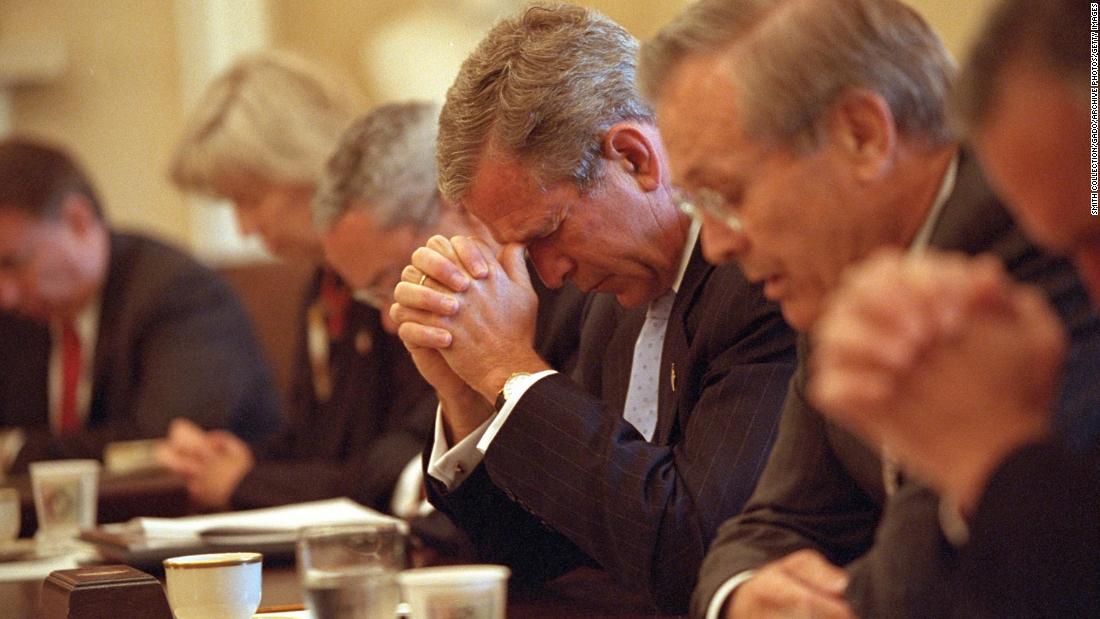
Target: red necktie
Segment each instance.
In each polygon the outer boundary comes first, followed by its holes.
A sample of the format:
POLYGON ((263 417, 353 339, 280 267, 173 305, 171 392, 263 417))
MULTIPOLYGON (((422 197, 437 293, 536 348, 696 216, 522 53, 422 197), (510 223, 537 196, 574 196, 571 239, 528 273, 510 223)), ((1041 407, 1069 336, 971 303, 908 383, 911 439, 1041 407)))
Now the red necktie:
POLYGON ((351 293, 349 288, 343 284, 335 272, 326 269, 322 277, 320 292, 320 298, 324 308, 327 332, 330 340, 337 340, 342 336, 345 325, 346 314, 351 301, 351 293))
POLYGON ((62 339, 62 384, 59 431, 62 435, 80 430, 81 422, 77 412, 77 391, 80 379, 81 365, 81 343, 72 321, 68 319, 63 326, 62 339))

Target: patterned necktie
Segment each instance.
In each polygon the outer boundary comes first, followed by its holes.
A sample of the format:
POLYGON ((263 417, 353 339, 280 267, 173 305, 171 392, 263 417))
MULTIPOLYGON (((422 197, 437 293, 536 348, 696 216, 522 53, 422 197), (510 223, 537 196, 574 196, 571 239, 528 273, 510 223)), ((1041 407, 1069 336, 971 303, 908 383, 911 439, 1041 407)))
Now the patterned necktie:
POLYGON ((59 430, 60 434, 67 434, 80 430, 81 423, 77 410, 77 394, 82 364, 81 343, 72 320, 67 320, 62 329, 62 376, 59 430))
POLYGON ((624 409, 624 418, 636 428, 648 441, 652 440, 657 422, 658 382, 663 344, 668 320, 675 296, 675 292, 671 291, 652 302, 646 314, 646 319, 636 341, 631 369, 631 374, 624 409))

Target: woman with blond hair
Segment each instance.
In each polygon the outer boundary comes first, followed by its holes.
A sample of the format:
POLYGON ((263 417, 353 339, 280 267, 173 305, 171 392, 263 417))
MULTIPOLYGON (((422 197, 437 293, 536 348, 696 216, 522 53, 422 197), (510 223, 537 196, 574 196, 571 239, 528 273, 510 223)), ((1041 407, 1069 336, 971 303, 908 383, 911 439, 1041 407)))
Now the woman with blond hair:
POLYGON ((401 470, 424 446, 431 428, 434 400, 398 339, 383 332, 378 310, 354 301, 346 284, 322 262, 320 237, 312 221, 311 204, 327 160, 345 128, 364 110, 358 94, 347 82, 302 59, 283 52, 265 51, 243 56, 208 86, 191 115, 171 165, 172 179, 181 189, 232 201, 242 234, 258 234, 269 251, 282 259, 311 261, 319 265, 302 303, 299 341, 294 360, 287 428, 258 455, 225 433, 204 431, 188 423, 177 424, 158 453, 161 462, 186 478, 193 501, 210 508, 249 508, 347 495, 368 506, 386 510, 401 470))

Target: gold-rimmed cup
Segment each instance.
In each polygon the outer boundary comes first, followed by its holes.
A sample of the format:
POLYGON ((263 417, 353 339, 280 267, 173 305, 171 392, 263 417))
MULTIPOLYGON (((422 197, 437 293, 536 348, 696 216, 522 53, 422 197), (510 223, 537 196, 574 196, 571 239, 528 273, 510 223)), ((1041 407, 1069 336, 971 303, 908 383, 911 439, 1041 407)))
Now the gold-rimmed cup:
POLYGON ((260 604, 262 577, 262 554, 236 552, 193 555, 168 558, 164 562, 168 600, 176 619, 250 619, 260 604))

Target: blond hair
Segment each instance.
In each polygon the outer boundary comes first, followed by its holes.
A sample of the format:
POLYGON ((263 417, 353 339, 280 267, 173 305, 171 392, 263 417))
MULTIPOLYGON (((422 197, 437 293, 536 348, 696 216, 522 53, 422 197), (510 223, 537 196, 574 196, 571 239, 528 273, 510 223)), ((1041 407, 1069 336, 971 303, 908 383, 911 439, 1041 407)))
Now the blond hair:
POLYGON ((601 151, 600 138, 613 124, 630 119, 653 120, 652 111, 634 85, 637 42, 624 29, 594 10, 566 4, 536 4, 496 24, 463 64, 441 111, 437 158, 442 194, 456 203, 467 193, 479 160, 490 143, 525 163, 542 186, 569 179, 584 190, 596 182, 601 151))
POLYGON ((179 188, 219 196, 218 180, 229 175, 255 175, 267 181, 316 184, 327 157, 336 144, 341 133, 363 107, 352 86, 301 58, 284 52, 268 50, 243 56, 209 85, 191 114, 171 164, 171 178, 179 188))

